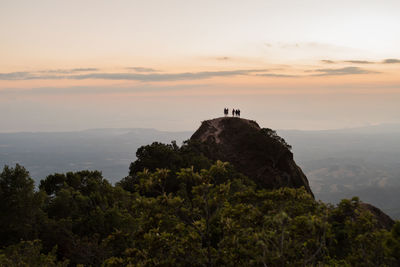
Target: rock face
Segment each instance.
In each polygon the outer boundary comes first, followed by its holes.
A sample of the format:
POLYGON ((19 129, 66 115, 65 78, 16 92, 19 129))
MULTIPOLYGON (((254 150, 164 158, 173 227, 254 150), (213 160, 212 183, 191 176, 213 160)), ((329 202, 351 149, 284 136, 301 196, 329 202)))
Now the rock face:
POLYGON ((379 228, 382 228, 390 231, 390 230, 394 224, 395 223, 393 219, 392 219, 386 214, 378 208, 370 204, 366 203, 361 203, 360 205, 361 209, 364 209, 370 211, 375 218, 376 218, 378 225, 379 228))
POLYGON ((237 170, 250 178, 261 188, 272 189, 283 187, 287 187, 298 188, 303 186, 311 195, 313 195, 306 176, 293 160, 293 155, 290 150, 290 146, 286 144, 284 140, 278 136, 271 129, 261 129, 255 121, 232 117, 223 117, 215 119, 203 121, 200 127, 192 136, 190 140, 194 141, 198 141, 202 143, 202 151, 206 157, 215 160, 227 161, 234 165, 237 170))

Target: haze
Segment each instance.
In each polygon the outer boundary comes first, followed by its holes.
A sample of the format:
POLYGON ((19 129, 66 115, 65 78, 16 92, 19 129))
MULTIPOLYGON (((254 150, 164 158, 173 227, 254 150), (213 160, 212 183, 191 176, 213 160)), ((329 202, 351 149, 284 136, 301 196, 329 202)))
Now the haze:
POLYGON ((196 128, 201 120, 221 116, 224 107, 240 108, 244 117, 257 120, 260 124, 277 129, 329 129, 400 122, 400 74, 400 28, 400 1, 187 1, 45 1, 3 0, 0 4, 0 132, 31 131, 67 131, 108 127, 141 127, 165 130, 191 130, 196 128))

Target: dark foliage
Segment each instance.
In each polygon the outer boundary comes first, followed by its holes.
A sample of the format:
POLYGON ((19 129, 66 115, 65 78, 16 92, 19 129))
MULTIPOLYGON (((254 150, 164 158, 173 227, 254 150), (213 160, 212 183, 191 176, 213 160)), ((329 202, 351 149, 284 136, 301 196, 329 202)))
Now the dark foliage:
POLYGON ((261 131, 262 133, 271 138, 275 140, 285 147, 290 150, 292 149, 291 145, 290 145, 286 142, 284 138, 283 138, 278 135, 277 135, 276 131, 273 130, 269 128, 262 128, 261 131))
POLYGON ((178 184, 176 174, 181 168, 193 167, 195 171, 199 171, 202 169, 206 169, 211 166, 212 162, 200 152, 199 147, 201 144, 197 142, 186 141, 181 147, 177 146, 175 142, 168 144, 164 144, 155 142, 150 145, 143 146, 138 149, 136 154, 137 160, 130 165, 129 172, 129 176, 123 179, 119 182, 117 184, 129 192, 135 192, 140 178, 137 174, 146 171, 155 171, 158 169, 166 169, 170 170, 167 175, 170 183, 164 188, 166 192, 175 192, 178 188, 178 184))
POLYGON ((114 186, 104 179, 99 171, 84 171, 50 175, 40 183, 39 190, 35 192, 33 182, 26 170, 17 164, 13 169, 6 166, 0 174, 0 238, 0 266, 75 266, 79 264, 88 266, 400 266, 400 223, 396 222, 390 231, 381 227, 373 213, 364 208, 359 199, 344 200, 336 207, 318 202, 303 188, 282 188, 275 190, 261 189, 245 176, 237 172, 229 163, 220 161, 212 162, 199 152, 201 144, 187 143, 181 147, 156 143, 138 150, 138 160, 131 165, 129 176, 114 186))

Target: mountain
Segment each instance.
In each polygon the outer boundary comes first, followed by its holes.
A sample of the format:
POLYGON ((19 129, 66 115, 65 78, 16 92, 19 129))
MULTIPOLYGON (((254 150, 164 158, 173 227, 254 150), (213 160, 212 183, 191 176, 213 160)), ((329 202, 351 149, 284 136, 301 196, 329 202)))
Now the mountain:
POLYGON ((205 156, 213 160, 218 160, 227 161, 234 165, 238 171, 246 175, 262 188, 273 189, 284 187, 298 188, 303 186, 311 195, 313 195, 307 179, 303 172, 296 164, 293 159, 293 155, 290 150, 290 146, 271 129, 262 129, 255 121, 232 117, 224 117, 215 119, 203 121, 200 127, 192 136, 190 140, 203 143, 202 150, 205 156))
MULTIPOLYGON (((200 127, 192 136, 189 140, 202 143, 201 152, 207 157, 213 160, 220 160, 229 162, 235 166, 238 171, 244 174, 252 180, 261 188, 274 189, 286 187, 295 188, 303 187, 314 197, 307 178, 300 167, 294 161, 290 145, 274 131, 268 128, 261 128, 255 121, 233 117, 224 117, 203 121, 200 127)), ((391 229, 394 223, 392 219, 378 208, 368 203, 361 202, 360 207, 371 212, 377 220, 380 227, 391 229)))
MULTIPOLYGON (((129 175, 114 185, 108 182, 99 171, 85 171, 51 174, 39 183, 40 191, 36 189, 28 171, 22 166, 4 167, 0 174, 0 266, 22 265, 93 266, 126 266, 134 264, 168 266, 400 266, 400 222, 395 222, 378 208, 363 202, 357 197, 344 199, 334 206, 315 200, 306 177, 294 161, 290 145, 272 129, 262 128, 254 121, 237 118, 220 118, 204 121, 188 141, 179 146, 174 142, 167 144, 156 142, 142 146, 136 152, 136 160, 131 163, 129 175)), ((116 136, 120 139, 132 130, 108 130, 107 139, 116 136)), ((104 137, 104 130, 95 130, 88 133, 91 138, 104 137)), ((85 149, 90 139, 78 143, 85 149)))
MULTIPOLYGON (((291 146, 295 161, 307 177, 316 199, 335 204, 344 198, 358 196, 365 202, 372 203, 395 219, 400 219, 400 155, 400 124, 385 124, 373 126, 345 129, 318 131, 276 130, 291 146)), ((194 132, 168 132, 151 129, 133 128, 125 129, 96 129, 72 132, 44 132, 0 133, 0 168, 5 165, 14 166, 17 162, 27 168, 37 184, 48 175, 57 172, 77 171, 85 169, 102 171, 103 175, 114 184, 129 173, 129 164, 136 159, 136 152, 139 147, 157 141, 164 143, 170 143, 173 139, 179 144, 190 137, 194 132)))
POLYGON ((85 171, 51 174, 39 183, 40 191, 34 189, 34 182, 23 166, 4 167, 0 174, 0 266, 239 266, 400 266, 400 222, 395 222, 378 209, 362 202, 357 197, 342 200, 337 206, 328 205, 314 199, 304 187, 299 189, 284 187, 273 190, 262 188, 273 182, 273 187, 281 187, 282 181, 275 179, 283 177, 290 181, 300 170, 295 164, 288 144, 271 129, 260 129, 254 121, 229 118, 213 120, 203 123, 192 139, 180 146, 174 142, 167 144, 156 142, 141 147, 136 151, 137 158, 131 165, 129 175, 114 185, 110 184, 99 171, 85 171), (248 163, 264 163, 264 171, 272 172, 273 176, 255 176, 247 177, 237 171, 235 166, 247 171, 242 165, 248 163), (205 153, 217 158, 222 155, 238 161, 235 165, 218 160, 212 161, 205 157, 205 153))

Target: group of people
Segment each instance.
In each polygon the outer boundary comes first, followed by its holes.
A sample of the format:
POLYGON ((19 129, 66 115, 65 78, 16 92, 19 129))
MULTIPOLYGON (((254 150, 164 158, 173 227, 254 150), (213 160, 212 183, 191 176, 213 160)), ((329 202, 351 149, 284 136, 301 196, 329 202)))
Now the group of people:
MULTIPOLYGON (((235 116, 240 117, 240 109, 232 109, 232 116, 235 117, 235 116)), ((228 108, 224 108, 224 115, 227 116, 229 115, 229 110, 228 108)))

